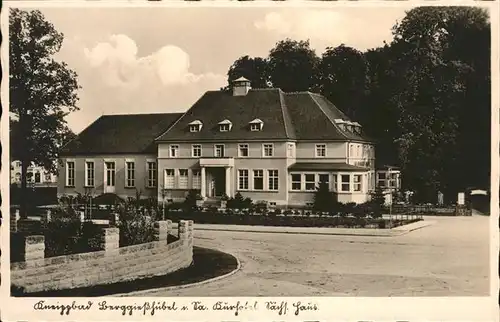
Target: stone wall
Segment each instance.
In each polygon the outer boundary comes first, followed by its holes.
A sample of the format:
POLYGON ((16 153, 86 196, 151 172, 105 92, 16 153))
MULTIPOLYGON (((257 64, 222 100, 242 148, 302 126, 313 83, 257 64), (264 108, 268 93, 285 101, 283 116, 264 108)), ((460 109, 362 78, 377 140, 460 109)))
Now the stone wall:
POLYGON ((44 236, 26 236, 25 241, 24 261, 11 264, 11 283, 19 287, 23 287, 26 292, 34 292, 85 287, 96 285, 106 284, 166 274, 189 266, 193 259, 193 222, 181 220, 178 226, 178 232, 179 240, 168 244, 167 240, 168 232, 171 228, 171 221, 162 221, 155 223, 156 234, 154 242, 118 248, 119 232, 118 228, 105 228, 100 239, 103 251, 101 251, 48 258, 44 258, 44 236))

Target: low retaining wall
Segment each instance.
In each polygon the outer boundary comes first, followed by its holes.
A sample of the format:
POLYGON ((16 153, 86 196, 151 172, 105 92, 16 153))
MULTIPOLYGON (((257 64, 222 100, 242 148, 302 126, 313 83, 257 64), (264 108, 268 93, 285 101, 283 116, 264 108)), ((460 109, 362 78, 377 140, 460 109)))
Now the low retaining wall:
POLYGON ((101 237, 103 251, 101 251, 48 258, 44 258, 44 236, 26 236, 25 241, 24 262, 11 263, 11 283, 19 287, 23 287, 25 292, 34 292, 94 286, 166 274, 187 267, 192 263, 193 255, 193 221, 180 220, 178 227, 179 240, 169 244, 167 243, 168 232, 173 222, 169 221, 155 222, 156 233, 154 242, 118 248, 119 228, 105 228, 101 237))

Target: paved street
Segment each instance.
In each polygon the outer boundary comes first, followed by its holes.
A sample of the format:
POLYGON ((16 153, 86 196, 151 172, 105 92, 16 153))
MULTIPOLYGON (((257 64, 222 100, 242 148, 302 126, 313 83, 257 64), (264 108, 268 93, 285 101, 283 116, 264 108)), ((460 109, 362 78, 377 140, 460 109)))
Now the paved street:
POLYGON ((436 221, 434 225, 396 237, 364 237, 252 233, 201 231, 196 232, 197 245, 219 249, 235 255, 240 259, 242 266, 241 270, 229 278, 199 286, 165 292, 150 292, 150 296, 331 296, 339 295, 344 296, 486 296, 489 292, 489 217, 474 216, 470 217, 426 217, 427 220, 436 221))

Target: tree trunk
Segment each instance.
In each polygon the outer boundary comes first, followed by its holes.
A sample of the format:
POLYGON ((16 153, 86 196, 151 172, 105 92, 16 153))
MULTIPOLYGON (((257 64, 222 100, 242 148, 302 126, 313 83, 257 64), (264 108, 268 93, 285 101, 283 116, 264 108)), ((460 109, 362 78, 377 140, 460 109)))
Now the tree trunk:
POLYGON ((31 197, 28 197, 27 176, 28 162, 25 160, 21 160, 21 183, 20 204, 20 217, 23 218, 27 218, 28 214, 28 208, 27 210, 28 201, 31 197))

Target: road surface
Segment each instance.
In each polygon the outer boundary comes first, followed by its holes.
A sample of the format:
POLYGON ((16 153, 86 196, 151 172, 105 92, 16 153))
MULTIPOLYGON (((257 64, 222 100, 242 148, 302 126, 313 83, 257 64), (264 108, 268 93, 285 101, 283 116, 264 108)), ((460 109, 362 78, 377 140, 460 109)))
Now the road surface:
POLYGON ((199 286, 167 291, 153 291, 141 296, 487 296, 489 292, 489 216, 467 217, 426 217, 426 220, 436 221, 434 225, 396 237, 373 237, 306 235, 204 231, 195 231, 195 245, 213 248, 228 252, 238 257, 241 263, 241 270, 228 278, 199 286))

